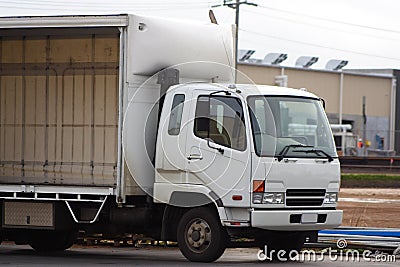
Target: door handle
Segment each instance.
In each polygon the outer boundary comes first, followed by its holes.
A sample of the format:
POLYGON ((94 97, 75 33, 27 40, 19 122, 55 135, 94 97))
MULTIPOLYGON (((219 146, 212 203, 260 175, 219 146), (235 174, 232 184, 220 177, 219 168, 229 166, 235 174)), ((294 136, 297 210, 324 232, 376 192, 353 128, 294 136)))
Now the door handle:
POLYGON ((186 158, 189 160, 201 160, 203 159, 202 155, 196 154, 191 154, 186 158))
POLYGON ((318 163, 322 163, 323 164, 328 162, 328 160, 326 159, 315 159, 315 162, 318 163))

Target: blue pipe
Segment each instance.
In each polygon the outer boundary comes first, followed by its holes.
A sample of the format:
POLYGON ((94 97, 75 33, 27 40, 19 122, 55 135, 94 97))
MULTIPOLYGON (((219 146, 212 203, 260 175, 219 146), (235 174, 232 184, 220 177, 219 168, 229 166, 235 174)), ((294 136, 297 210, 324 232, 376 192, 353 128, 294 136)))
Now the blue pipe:
POLYGON ((328 230, 323 230, 319 231, 319 233, 324 234, 331 234, 352 235, 372 236, 387 237, 396 237, 400 238, 400 231, 399 229, 393 230, 386 230, 388 229, 383 230, 371 229, 372 230, 364 229, 332 229, 328 230))

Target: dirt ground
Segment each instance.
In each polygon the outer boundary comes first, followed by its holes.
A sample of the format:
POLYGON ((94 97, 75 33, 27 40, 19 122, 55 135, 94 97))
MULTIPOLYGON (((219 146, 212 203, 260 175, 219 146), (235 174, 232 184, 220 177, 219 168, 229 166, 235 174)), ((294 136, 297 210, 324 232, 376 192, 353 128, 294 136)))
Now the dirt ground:
POLYGON ((395 188, 399 190, 400 190, 400 180, 396 179, 392 180, 350 180, 342 179, 341 183, 341 187, 344 188, 395 188))
POLYGON ((362 188, 342 188, 340 191, 338 209, 342 209, 344 211, 343 226, 364 227, 395 228, 400 228, 400 189, 362 188))

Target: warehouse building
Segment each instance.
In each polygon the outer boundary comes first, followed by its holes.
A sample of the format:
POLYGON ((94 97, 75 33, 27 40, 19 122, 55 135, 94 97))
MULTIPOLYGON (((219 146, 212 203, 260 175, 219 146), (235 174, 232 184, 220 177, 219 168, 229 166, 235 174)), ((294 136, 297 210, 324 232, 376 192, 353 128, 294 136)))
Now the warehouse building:
POLYGON ((345 64, 323 70, 311 69, 306 64, 302 67, 288 67, 277 64, 267 64, 260 60, 244 60, 238 62, 238 69, 242 74, 238 74, 238 83, 248 83, 250 80, 256 84, 281 85, 296 88, 304 88, 326 100, 326 110, 330 124, 342 124, 351 125, 351 130, 339 128, 339 132, 334 131, 335 139, 340 155, 393 155, 396 151, 400 151, 400 134, 395 135, 395 129, 400 128, 400 121, 396 122, 396 77, 395 72, 382 71, 340 70, 345 64), (363 113, 363 99, 365 95, 365 123, 363 113), (362 143, 365 137, 365 145, 362 143), (365 151, 361 147, 365 146, 365 151))

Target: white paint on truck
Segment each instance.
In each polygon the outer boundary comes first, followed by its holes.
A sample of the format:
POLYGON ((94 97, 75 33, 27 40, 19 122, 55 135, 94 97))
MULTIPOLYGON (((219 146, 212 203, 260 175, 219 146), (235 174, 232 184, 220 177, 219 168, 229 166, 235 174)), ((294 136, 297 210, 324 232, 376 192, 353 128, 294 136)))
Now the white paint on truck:
POLYGON ((144 235, 160 240, 177 241, 183 254, 191 261, 212 262, 220 257, 232 238, 245 238, 253 240, 255 245, 288 251, 301 248, 306 237, 315 237, 317 230, 340 225, 343 212, 336 210, 340 176, 339 163, 328 122, 319 98, 311 93, 289 88, 252 85, 234 85, 235 76, 233 57, 234 31, 232 27, 212 24, 202 24, 131 15, 67 16, 0 18, 0 194, 1 220, 0 237, 28 244, 37 251, 61 251, 72 246, 78 230, 116 236, 128 233, 144 235))
MULTIPOLYGON (((210 135, 200 136, 198 130, 201 118, 197 117, 202 96, 208 102, 210 94, 222 90, 221 85, 199 84, 189 84, 187 85, 178 85, 170 89, 165 105, 172 106, 173 96, 181 95, 185 97, 183 105, 181 125, 179 135, 170 135, 168 120, 172 113, 164 112, 160 121, 165 123, 161 126, 157 142, 156 167, 156 178, 154 186, 154 200, 163 203, 170 203, 173 194, 177 192, 191 192, 206 195, 213 202, 211 192, 221 200, 225 209, 226 219, 221 220, 222 224, 230 226, 232 222, 238 222, 238 226, 251 226, 271 230, 314 230, 335 227, 341 224, 342 211, 330 210, 336 206, 336 200, 332 203, 325 203, 324 200, 327 192, 337 195, 339 190, 340 169, 329 126, 318 97, 310 93, 298 90, 271 86, 236 85, 236 90, 224 89, 231 94, 226 96, 223 91, 213 96, 219 98, 210 109, 215 109, 215 115, 209 115, 220 127, 210 135), (264 132, 263 135, 274 134, 270 146, 276 146, 272 155, 258 155, 256 143, 257 133, 249 112, 255 112, 256 116, 267 115, 257 107, 252 110, 250 100, 256 96, 261 104, 268 104, 264 99, 282 99, 292 102, 292 105, 308 105, 314 110, 304 118, 300 113, 296 119, 292 114, 292 119, 304 123, 302 132, 283 136, 278 129, 273 129, 271 133, 264 132), (265 187, 261 193, 280 193, 287 196, 279 203, 254 203, 253 180, 264 181, 265 187), (278 145, 283 139, 286 144, 305 145, 313 145, 309 147, 301 147, 294 149, 295 155, 291 152, 281 160, 276 157, 284 147, 278 145), (327 145, 321 145, 322 140, 313 140, 320 137, 315 129, 312 133, 304 133, 304 127, 308 127, 310 122, 326 134, 327 145), (308 214, 316 214, 316 221, 312 223, 290 222, 308 214), (229 110, 224 100, 236 101, 238 110, 229 110), (311 151, 319 146, 332 155, 327 157, 320 153, 311 151), (235 127, 244 132, 235 137, 235 127), (236 126, 240 117, 243 127, 236 126), (207 139, 213 140, 211 147, 207 139), (296 153, 296 149, 305 151, 296 153), (231 143, 225 143, 229 138, 231 143), (315 208, 309 211, 310 206, 315 208), (217 151, 218 147, 223 153, 217 151), (291 196, 289 190, 293 190, 291 196)), ((274 113, 275 120, 280 119, 283 123, 275 123, 273 117, 269 123, 284 127, 301 127, 292 123, 283 122, 284 118, 274 113)), ((258 122, 263 122, 260 116, 258 122)))

